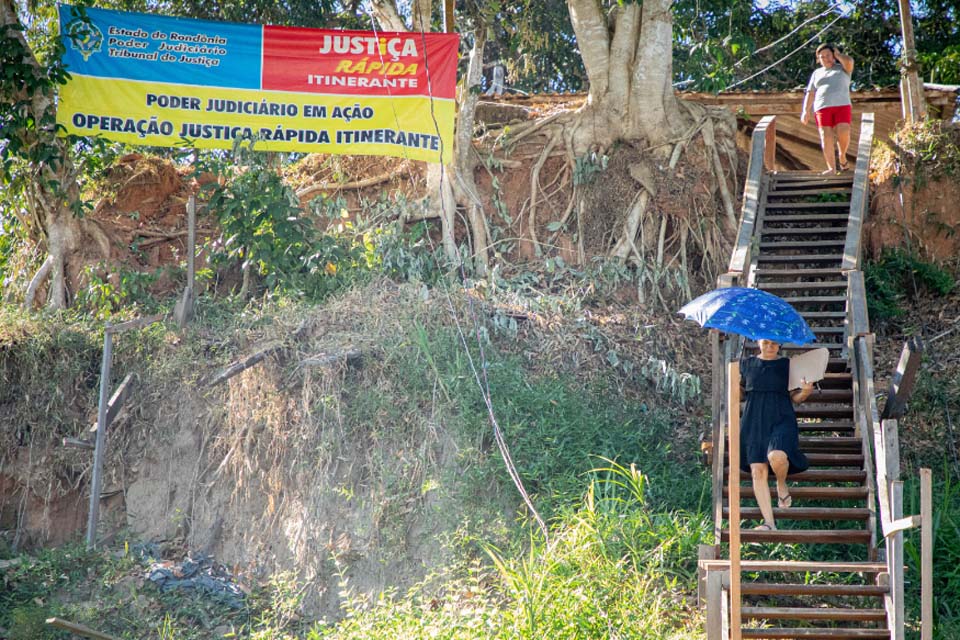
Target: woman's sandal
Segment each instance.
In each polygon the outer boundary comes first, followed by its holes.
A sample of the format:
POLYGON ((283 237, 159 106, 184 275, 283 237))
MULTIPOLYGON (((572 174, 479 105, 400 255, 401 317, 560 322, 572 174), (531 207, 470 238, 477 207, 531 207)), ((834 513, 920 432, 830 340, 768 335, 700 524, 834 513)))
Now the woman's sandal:
POLYGON ((837 172, 835 171, 837 170, 829 168, 826 170, 821 172, 821 175, 827 176, 828 175, 833 175, 837 172))
POLYGON ((845 172, 849 170, 849 164, 845 162, 843 162, 839 164, 838 172, 845 172))
POLYGON ((775 525, 771 525, 766 523, 762 523, 751 530, 759 532, 771 531, 775 531, 777 530, 775 525))
POLYGON ((790 508, 792 505, 792 495, 788 493, 785 497, 778 497, 778 507, 782 509, 790 508))

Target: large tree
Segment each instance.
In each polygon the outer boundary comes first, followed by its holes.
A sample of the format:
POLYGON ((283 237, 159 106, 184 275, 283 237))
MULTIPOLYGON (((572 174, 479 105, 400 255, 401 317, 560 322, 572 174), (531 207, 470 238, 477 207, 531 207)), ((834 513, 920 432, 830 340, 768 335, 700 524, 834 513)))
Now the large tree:
MULTIPOLYGON (((564 149, 569 171, 576 174, 576 167, 615 150, 620 143, 632 146, 642 156, 628 167, 636 195, 618 211, 614 206, 605 211, 607 228, 614 228, 614 241, 606 248, 611 256, 634 261, 643 273, 661 274, 670 263, 687 268, 690 250, 714 268, 721 259, 724 232, 731 233, 736 223, 732 193, 736 167, 734 116, 722 109, 708 109, 677 98, 672 85, 673 0, 646 0, 642 2, 602 3, 597 0, 568 0, 567 5, 577 46, 589 84, 589 95, 582 109, 553 117, 550 121, 514 127, 508 139, 517 140, 540 137, 544 150, 534 166, 536 172, 551 154, 564 149), (652 207, 659 186, 676 174, 684 161, 684 150, 696 147, 699 165, 708 169, 706 190, 715 195, 698 212, 692 204, 683 214, 667 216, 652 207)), ((584 188, 576 186, 559 226, 571 224, 572 212, 577 212, 576 232, 580 260, 586 259, 582 243, 587 230, 579 217, 584 207, 584 188)), ((538 179, 532 178, 528 230, 535 245, 539 245, 536 215, 538 179)))
POLYGON ((68 142, 57 135, 55 90, 66 76, 59 64, 56 41, 47 41, 42 49, 51 59, 39 61, 24 35, 24 29, 13 0, 0 0, 0 98, 0 180, 6 192, 6 207, 21 201, 25 206, 13 212, 48 255, 28 287, 26 298, 30 304, 39 287, 49 277, 47 305, 55 310, 67 305, 67 273, 78 266, 84 231, 95 233, 94 225, 82 223, 79 217, 79 191, 77 175, 68 142))

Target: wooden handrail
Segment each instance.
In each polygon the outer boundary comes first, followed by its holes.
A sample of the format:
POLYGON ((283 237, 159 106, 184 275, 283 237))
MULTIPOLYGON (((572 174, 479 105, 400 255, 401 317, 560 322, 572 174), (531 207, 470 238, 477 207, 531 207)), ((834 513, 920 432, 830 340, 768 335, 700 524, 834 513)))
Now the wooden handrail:
POLYGON ((737 274, 742 274, 746 266, 750 265, 750 249, 761 201, 764 169, 772 170, 776 143, 776 133, 775 116, 764 116, 754 129, 751 140, 751 151, 744 190, 744 201, 737 238, 729 265, 728 271, 737 274))
POLYGON ((864 113, 861 117, 861 126, 850 206, 843 260, 841 266, 842 270, 854 270, 860 268, 860 253, 863 224, 866 216, 869 200, 869 167, 874 127, 874 113, 864 113))

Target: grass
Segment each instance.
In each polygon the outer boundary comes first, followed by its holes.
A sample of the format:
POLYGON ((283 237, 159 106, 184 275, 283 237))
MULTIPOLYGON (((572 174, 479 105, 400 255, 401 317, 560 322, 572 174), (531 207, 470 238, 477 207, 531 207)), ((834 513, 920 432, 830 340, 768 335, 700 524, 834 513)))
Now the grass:
MULTIPOLYGON (((283 412, 263 419, 255 446, 282 455, 271 472, 292 487, 286 472, 301 480, 337 457, 350 456, 363 468, 363 482, 338 486, 346 502, 364 503, 383 548, 364 551, 384 568, 401 560, 409 542, 408 518, 419 514, 437 525, 437 543, 446 552, 442 562, 377 596, 351 575, 350 558, 333 554, 324 560, 335 568, 343 608, 337 620, 317 621, 302 616, 307 583, 299 575, 279 573, 256 585, 243 611, 233 611, 196 593, 160 593, 142 580, 143 567, 121 549, 92 555, 71 547, 45 551, 0 572, 0 624, 13 637, 58 637, 42 627, 43 618, 56 614, 125 638, 208 638, 215 629, 232 629, 237 637, 262 639, 533 638, 703 638, 702 616, 694 606, 697 545, 711 539, 709 478, 682 432, 691 416, 648 380, 611 363, 605 354, 615 345, 622 360, 644 356, 589 333, 536 332, 528 325, 495 326, 496 314, 480 315, 483 356, 472 339, 469 355, 486 373, 496 414, 521 477, 550 526, 546 541, 516 509, 519 501, 492 438, 486 409, 466 352, 439 290, 379 281, 317 303, 279 295, 252 303, 201 297, 196 324, 183 334, 161 325, 122 337, 117 344, 118 376, 138 366, 144 387, 160 390, 191 381, 274 339, 285 343, 285 357, 256 369, 254 393, 237 386, 222 407, 243 417, 256 399, 292 396, 314 421, 283 412), (350 339, 366 353, 361 366, 311 383, 297 364, 299 356, 350 339), (583 348, 611 366, 578 368, 537 349, 551 339, 567 352, 583 348), (307 328, 304 340, 291 337, 301 325, 307 328)), ((28 438, 56 438, 81 432, 95 402, 102 334, 98 322, 61 316, 42 319, 0 310, 4 372, 24 396, 51 398, 45 406, 18 402, 13 394, 9 421, 37 425, 28 438)), ((958 482, 946 469, 937 490, 937 613, 941 639, 958 629, 958 482)), ((148 401, 138 424, 146 434, 158 409, 148 401)), ((919 394, 932 409, 943 404, 936 388, 919 394)), ((222 430, 224 451, 229 448, 231 432, 222 430)), ((908 538, 908 561, 917 551, 908 538)), ((467 304, 454 292, 453 305, 467 304)))
MULTIPOLYGON (((484 334, 486 369, 495 408, 517 466, 538 507, 550 522, 550 544, 530 535, 525 517, 514 512, 519 502, 493 441, 483 400, 445 304, 416 302, 422 297, 418 287, 397 288, 386 282, 331 299, 322 306, 280 296, 252 305, 201 299, 195 324, 185 334, 161 325, 117 339, 116 377, 136 368, 139 376, 141 408, 113 446, 124 447, 126 437, 163 441, 155 423, 158 396, 276 338, 289 346, 285 361, 262 365, 255 378, 307 385, 312 395, 301 399, 315 416, 335 417, 340 431, 311 431, 313 423, 267 421, 256 446, 274 451, 282 443, 290 457, 277 462, 281 471, 306 472, 338 454, 357 456, 369 484, 378 487, 371 513, 384 545, 385 566, 404 553, 410 512, 435 510, 429 517, 441 524, 440 543, 449 550, 437 573, 372 601, 349 581, 348 557, 327 560, 340 567, 345 606, 341 623, 316 624, 299 617, 307 584, 289 574, 258 586, 243 613, 230 611, 197 595, 158 592, 142 581, 142 568, 120 551, 92 555, 67 547, 49 553, 49 569, 35 558, 0 573, 13 586, 0 604, 0 625, 31 638, 43 616, 58 615, 125 638, 211 638, 212 629, 225 623, 247 638, 414 637, 434 628, 438 637, 584 637, 605 629, 644 629, 647 624, 660 635, 643 637, 696 637, 699 620, 689 603, 697 544, 711 529, 702 512, 709 501, 708 479, 693 450, 673 450, 675 432, 681 423, 651 387, 648 398, 624 385, 649 384, 612 367, 581 378, 579 370, 545 367, 525 356, 531 336, 488 329, 484 334), (307 384, 296 365, 297 352, 312 353, 320 344, 289 337, 298 325, 324 327, 319 336, 339 340, 350 335, 370 355, 345 378, 307 384), (643 473, 643 495, 631 496, 614 480, 632 464, 643 473), (433 508, 423 498, 425 494, 441 496, 433 508)), ((28 437, 36 445, 84 430, 96 398, 102 340, 100 321, 15 314, 11 309, 0 324, 7 378, 17 383, 11 416, 35 410, 15 398, 49 396, 51 411, 28 437)), ((475 362, 481 362, 477 345, 470 347, 475 362)))

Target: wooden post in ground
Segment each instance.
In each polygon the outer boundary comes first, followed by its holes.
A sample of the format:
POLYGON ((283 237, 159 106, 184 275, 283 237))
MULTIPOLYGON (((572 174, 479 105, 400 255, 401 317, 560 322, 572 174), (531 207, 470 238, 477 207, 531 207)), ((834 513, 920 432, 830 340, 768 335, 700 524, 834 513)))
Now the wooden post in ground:
POLYGON ((706 578, 706 599, 707 607, 706 624, 707 640, 725 640, 723 633, 724 604, 723 595, 723 578, 726 572, 718 570, 710 570, 705 572, 706 578))
POLYGON ((917 373, 921 363, 924 348, 922 340, 918 337, 911 337, 904 345, 898 365, 891 379, 885 405, 881 415, 881 419, 893 418, 898 419, 905 414, 907 403, 912 395, 915 384, 917 373))
POLYGON ((102 467, 104 455, 108 398, 110 386, 110 374, 112 355, 112 334, 110 322, 105 325, 98 409, 98 427, 96 435, 88 517, 86 543, 87 549, 94 549, 96 545, 96 538, 99 515, 99 507, 102 479, 102 467))
POLYGON ((904 119, 909 123, 916 122, 925 118, 926 108, 922 84, 919 77, 919 67, 915 45, 910 4, 909 0, 899 0, 899 7, 903 39, 902 60, 902 70, 901 94, 904 119))
POLYGON ((740 379, 739 362, 729 362, 728 367, 728 381, 729 477, 728 484, 730 579, 730 640, 741 640, 740 545, 740 390, 740 379))
POLYGON ((182 328, 189 324, 194 314, 195 276, 196 230, 196 195, 190 194, 187 204, 188 229, 187 244, 187 284, 181 298, 176 304, 174 313, 177 324, 182 328))
POLYGON ((920 468, 921 523, 921 640, 933 640, 933 601, 932 566, 933 544, 932 517, 932 474, 930 468, 920 468))
MULTIPOLYGON (((883 454, 888 488, 889 511, 886 519, 888 523, 896 522, 903 517, 903 484, 900 478, 898 421, 891 419, 882 421, 883 454)), ((904 565, 903 532, 899 531, 887 537, 888 545, 887 563, 891 581, 890 588, 892 622, 891 629, 891 640, 904 640, 904 565)))

